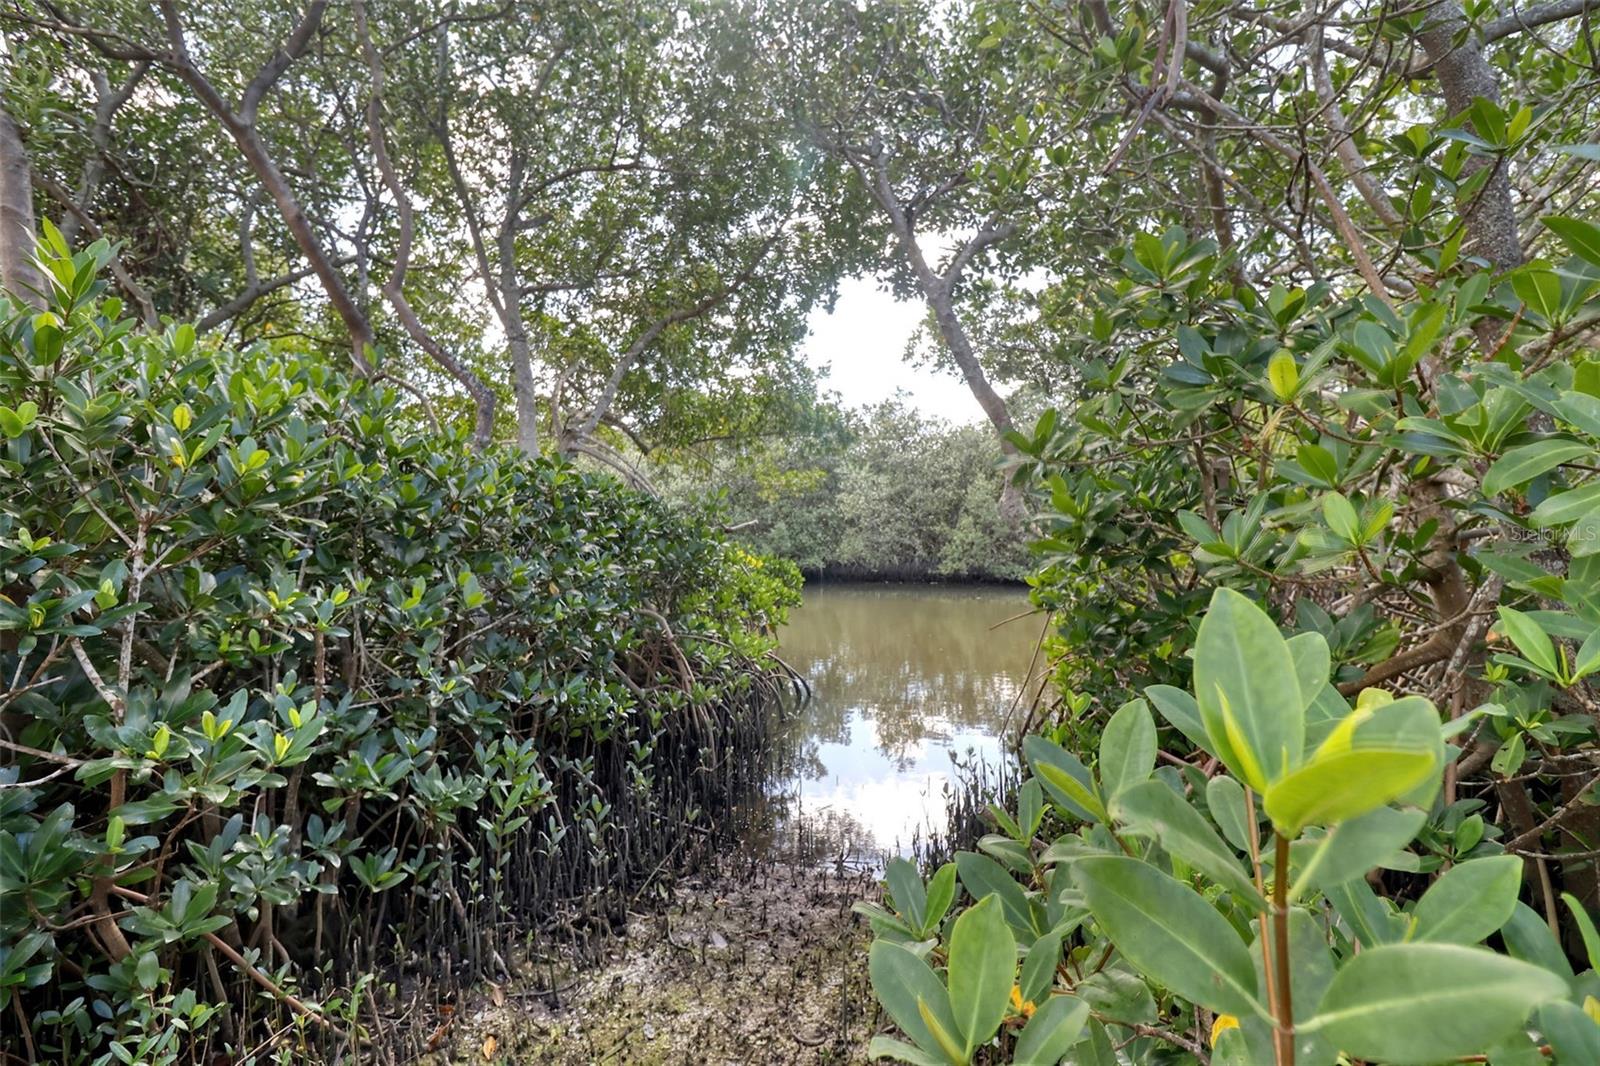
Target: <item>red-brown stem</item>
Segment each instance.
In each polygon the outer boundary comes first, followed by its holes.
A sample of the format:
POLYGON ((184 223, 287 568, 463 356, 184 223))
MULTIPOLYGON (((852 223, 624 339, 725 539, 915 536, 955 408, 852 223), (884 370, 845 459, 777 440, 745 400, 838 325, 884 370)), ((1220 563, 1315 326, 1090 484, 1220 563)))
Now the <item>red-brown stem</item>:
POLYGON ((1274 1031, 1275 1056, 1278 1066, 1294 1066, 1295 1058, 1288 919, 1289 853, 1289 838, 1280 831, 1276 836, 1272 913, 1275 979, 1270 984, 1276 992, 1275 1010, 1277 1021, 1274 1031))
MULTIPOLYGON (((1255 887, 1262 896, 1266 895, 1260 857, 1260 838, 1253 790, 1246 786, 1245 792, 1249 850, 1255 887)), ((1276 969, 1273 963, 1267 917, 1263 916, 1261 920, 1260 946, 1262 957, 1262 970, 1265 977, 1268 1005, 1276 1012, 1278 997, 1275 977, 1276 969)), ((1283 877, 1275 876, 1275 881, 1282 881, 1283 877)))

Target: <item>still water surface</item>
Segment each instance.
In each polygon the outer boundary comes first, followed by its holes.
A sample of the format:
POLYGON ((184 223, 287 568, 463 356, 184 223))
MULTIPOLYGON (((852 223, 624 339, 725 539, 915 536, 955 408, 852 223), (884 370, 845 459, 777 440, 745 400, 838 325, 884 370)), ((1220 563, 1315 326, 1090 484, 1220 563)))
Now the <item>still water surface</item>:
POLYGON ((945 827, 946 788, 954 779, 951 754, 999 763, 1009 720, 1012 733, 1026 708, 1016 706, 1021 688, 1034 692, 1027 674, 1040 631, 1039 615, 998 624, 1030 610, 1026 592, 1015 588, 882 585, 807 585, 804 601, 780 636, 782 655, 811 682, 814 695, 793 724, 795 752, 785 789, 790 804, 813 829, 821 825, 845 853, 858 859, 879 852, 907 854, 916 835, 945 827))

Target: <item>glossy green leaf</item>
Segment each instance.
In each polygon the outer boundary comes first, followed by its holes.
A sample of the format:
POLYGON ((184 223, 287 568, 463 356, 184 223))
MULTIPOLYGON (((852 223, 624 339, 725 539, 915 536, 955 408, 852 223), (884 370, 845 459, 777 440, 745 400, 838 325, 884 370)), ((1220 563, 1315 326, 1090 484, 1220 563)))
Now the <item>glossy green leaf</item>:
POLYGON ((1246 946, 1233 926, 1194 890, 1137 859, 1122 857, 1081 858, 1073 867, 1074 876, 1098 925, 1132 964, 1179 995, 1212 1010, 1246 1015, 1262 1009, 1256 1000, 1256 976, 1246 946))
POLYGON ((1509 489, 1518 487, 1565 463, 1581 459, 1593 459, 1594 446, 1569 440, 1548 439, 1510 449, 1490 467, 1483 480, 1482 489, 1485 496, 1495 496, 1509 489))
POLYGON ((1575 521, 1588 511, 1600 505, 1600 483, 1590 483, 1546 498, 1529 517, 1530 523, 1537 528, 1545 528, 1575 521))
POLYGON ((1571 217, 1548 215, 1539 219, 1545 226, 1555 233, 1574 255, 1593 265, 1600 266, 1600 227, 1587 220, 1571 217))
POLYGON ((1537 621, 1525 614, 1507 606, 1499 606, 1498 612, 1503 630, 1524 657, 1551 675, 1559 675, 1559 666, 1554 644, 1537 621))

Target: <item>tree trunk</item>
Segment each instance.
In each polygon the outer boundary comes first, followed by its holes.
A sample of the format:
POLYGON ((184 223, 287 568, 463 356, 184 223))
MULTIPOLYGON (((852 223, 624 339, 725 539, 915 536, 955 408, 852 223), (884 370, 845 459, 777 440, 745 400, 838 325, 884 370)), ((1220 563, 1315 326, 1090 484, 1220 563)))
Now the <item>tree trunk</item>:
MULTIPOLYGON (((521 310, 521 295, 515 260, 515 232, 517 216, 510 202, 513 194, 508 194, 507 216, 499 237, 499 262, 500 298, 497 308, 505 332, 512 365, 512 384, 516 411, 518 448, 527 456, 536 457, 540 454, 539 433, 539 413, 535 388, 532 353, 526 326, 521 310)), ((485 284, 492 284, 486 276, 485 284)))
MULTIPOLYGON (((1446 105, 1453 116, 1466 111, 1478 96, 1496 103, 1500 102, 1498 80, 1475 37, 1457 0, 1442 0, 1434 6, 1427 24, 1418 34, 1444 94, 1446 105)), ((1524 257, 1512 199, 1510 178, 1504 161, 1469 156, 1463 172, 1468 175, 1487 165, 1496 168, 1463 218, 1470 238, 1469 251, 1487 260, 1498 272, 1521 266, 1524 257)))
POLYGON ((22 303, 37 308, 44 308, 45 281, 34 262, 37 236, 33 210, 30 166, 18 127, 8 111, 0 106, 0 285, 22 303))

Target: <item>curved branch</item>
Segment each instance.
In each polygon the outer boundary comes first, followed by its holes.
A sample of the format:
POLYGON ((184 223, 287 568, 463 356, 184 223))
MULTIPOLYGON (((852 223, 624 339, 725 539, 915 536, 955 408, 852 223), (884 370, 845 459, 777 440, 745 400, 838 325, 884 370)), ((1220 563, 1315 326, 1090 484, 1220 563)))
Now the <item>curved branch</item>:
POLYGON ((371 40, 364 0, 352 0, 351 8, 361 46, 370 71, 371 89, 367 109, 368 133, 376 165, 396 204, 399 217, 399 235, 392 270, 381 288, 405 329, 415 342, 464 388, 474 402, 476 414, 473 442, 479 449, 487 447, 492 436, 496 402, 495 395, 476 374, 443 348, 423 324, 404 294, 404 282, 414 235, 414 218, 412 205, 389 157, 381 117, 384 76, 381 58, 371 40))

